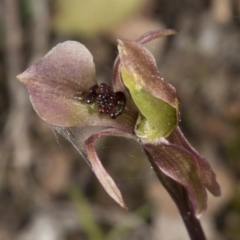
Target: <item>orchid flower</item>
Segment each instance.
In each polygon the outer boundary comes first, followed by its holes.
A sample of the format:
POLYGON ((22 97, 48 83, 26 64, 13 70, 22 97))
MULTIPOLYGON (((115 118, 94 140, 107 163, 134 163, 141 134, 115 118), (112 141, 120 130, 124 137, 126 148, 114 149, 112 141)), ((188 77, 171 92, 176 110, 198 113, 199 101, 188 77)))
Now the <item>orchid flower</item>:
POLYGON ((41 118, 51 125, 65 128, 70 127, 100 126, 105 128, 94 133, 84 142, 84 151, 88 159, 91 168, 106 191, 121 207, 126 208, 122 195, 115 182, 102 165, 95 148, 94 144, 97 139, 104 136, 116 136, 135 140, 141 145, 158 177, 175 202, 181 214, 192 239, 205 239, 198 220, 207 207, 207 190, 216 196, 220 196, 220 188, 217 182, 216 177, 209 164, 188 142, 178 126, 180 117, 179 99, 175 88, 165 81, 159 73, 155 59, 143 44, 155 38, 176 34, 175 30, 168 29, 164 30, 148 32, 135 41, 123 40, 118 40, 118 46, 119 54, 116 59, 113 69, 114 74, 111 88, 103 84, 98 87, 92 55, 81 42, 69 41, 59 44, 51 50, 48 54, 17 77, 27 87, 33 107, 41 118))

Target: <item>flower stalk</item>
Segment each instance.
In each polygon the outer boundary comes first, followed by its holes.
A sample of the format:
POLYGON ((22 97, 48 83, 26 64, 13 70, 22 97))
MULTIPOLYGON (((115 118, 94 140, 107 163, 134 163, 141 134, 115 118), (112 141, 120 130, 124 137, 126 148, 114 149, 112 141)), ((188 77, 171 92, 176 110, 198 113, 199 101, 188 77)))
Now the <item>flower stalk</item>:
POLYGON ((187 192, 183 187, 179 185, 161 172, 156 164, 146 151, 146 153, 149 158, 148 158, 154 171, 155 171, 156 175, 175 203, 183 220, 191 240, 206 240, 206 238, 203 230, 199 220, 195 215, 194 210, 190 202, 189 203, 189 198, 187 192))

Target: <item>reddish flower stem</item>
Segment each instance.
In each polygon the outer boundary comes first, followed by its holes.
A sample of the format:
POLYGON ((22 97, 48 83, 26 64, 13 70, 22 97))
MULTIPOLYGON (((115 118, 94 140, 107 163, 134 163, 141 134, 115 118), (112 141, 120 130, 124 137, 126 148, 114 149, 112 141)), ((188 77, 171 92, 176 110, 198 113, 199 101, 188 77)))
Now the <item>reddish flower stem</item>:
POLYGON ((199 220, 195 217, 193 209, 189 201, 189 199, 186 190, 181 186, 161 172, 158 167, 153 160, 150 155, 146 152, 146 153, 151 164, 159 180, 165 188, 172 198, 176 205, 179 211, 184 222, 191 240, 206 240, 206 238, 202 228, 199 220))
POLYGON ((182 188, 182 192, 181 201, 177 200, 175 200, 175 198, 170 192, 171 190, 166 189, 169 193, 177 206, 184 222, 191 240, 206 240, 206 238, 200 223, 199 219, 195 217, 193 209, 189 201, 186 190, 185 189, 181 187, 182 188), (185 202, 184 200, 185 198, 185 202))

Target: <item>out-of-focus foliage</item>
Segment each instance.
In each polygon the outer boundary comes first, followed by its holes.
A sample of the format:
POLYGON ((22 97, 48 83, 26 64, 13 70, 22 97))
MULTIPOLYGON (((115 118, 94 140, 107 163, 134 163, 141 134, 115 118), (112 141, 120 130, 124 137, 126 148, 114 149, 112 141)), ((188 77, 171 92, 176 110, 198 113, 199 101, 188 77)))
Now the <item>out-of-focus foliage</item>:
POLYGON ((56 13, 53 19, 53 27, 56 32, 66 33, 70 34, 79 35, 89 36, 106 30, 121 22, 136 13, 146 0, 86 0, 85 0, 56 0, 56 13))
MULTIPOLYGON (((76 207, 77 213, 84 232, 89 239, 100 240, 119 240, 123 239, 134 229, 135 225, 130 222, 132 221, 123 221, 117 224, 108 232, 104 231, 97 222, 97 220, 94 216, 92 212, 91 205, 87 198, 81 190, 75 186, 71 186, 68 192, 70 197, 72 201, 76 207)), ((136 214, 139 218, 138 224, 141 224, 141 218, 146 220, 151 217, 151 207, 147 204, 140 207, 136 210, 134 214, 136 214)))
POLYGON ((239 188, 235 193, 233 197, 227 206, 226 205, 218 215, 217 213, 216 220, 216 224, 219 230, 220 228, 222 232, 226 238, 231 240, 234 239, 238 239, 240 234, 240 230, 239 226, 240 220, 240 193, 239 188))
POLYGON ((71 186, 69 189, 69 195, 71 198, 76 207, 80 222, 82 223, 83 229, 85 233, 89 238, 90 239, 99 240, 103 240, 103 233, 99 225, 97 224, 91 211, 91 207, 86 198, 79 188, 75 187, 76 186, 71 186))

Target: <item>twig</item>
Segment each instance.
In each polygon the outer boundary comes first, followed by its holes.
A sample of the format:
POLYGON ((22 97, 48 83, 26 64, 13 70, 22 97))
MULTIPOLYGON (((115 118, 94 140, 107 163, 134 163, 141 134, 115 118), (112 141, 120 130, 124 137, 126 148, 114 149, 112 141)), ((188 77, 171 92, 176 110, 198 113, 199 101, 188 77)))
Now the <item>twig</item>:
MULTIPOLYGON (((29 163, 31 155, 31 151, 29 142, 27 124, 29 103, 27 95, 25 89, 18 83, 16 79, 16 75, 20 73, 22 69, 22 58, 21 54, 22 44, 22 32, 20 24, 20 18, 18 10, 19 8, 19 0, 3 0, 4 14, 5 36, 5 55, 6 77, 10 100, 10 107, 8 116, 4 132, 4 144, 0 146, 2 147, 2 152, 6 153, 2 155, 3 161, 8 161, 7 156, 10 153, 6 151, 11 151, 11 156, 15 164, 19 166, 25 166, 29 163)), ((2 173, 0 179, 0 181, 2 177, 2 173)))
POLYGON ((32 12, 33 16, 33 40, 32 51, 33 55, 32 56, 32 60, 37 59, 42 56, 46 53, 48 49, 49 25, 50 20, 48 2, 47 0, 40 0, 42 1, 36 0, 32 0, 31 3, 32 12))

